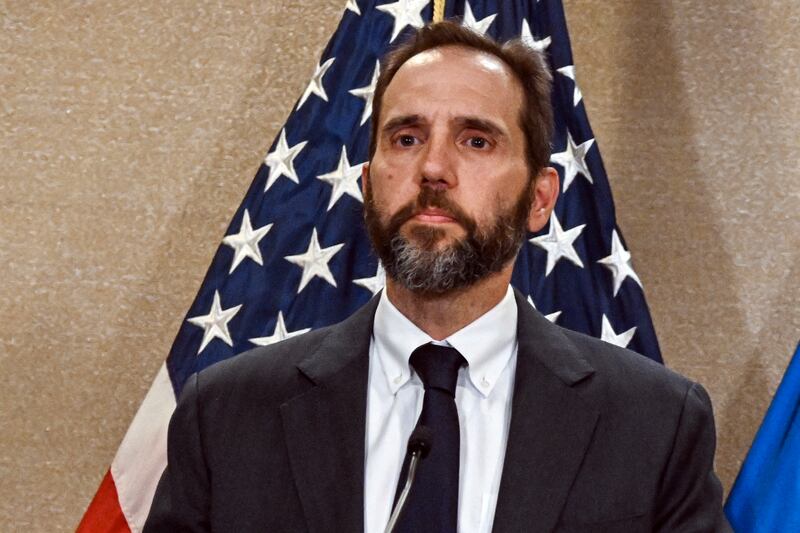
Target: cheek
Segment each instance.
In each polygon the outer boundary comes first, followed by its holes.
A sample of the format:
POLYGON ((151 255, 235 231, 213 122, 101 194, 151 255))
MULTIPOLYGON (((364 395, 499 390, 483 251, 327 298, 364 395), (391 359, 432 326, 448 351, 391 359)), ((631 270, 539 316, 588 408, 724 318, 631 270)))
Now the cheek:
POLYGON ((418 192, 411 172, 402 168, 403 167, 383 163, 378 165, 373 164, 373 169, 370 178, 370 187, 376 203, 381 206, 390 206, 407 202, 409 197, 416 196, 418 192))
POLYGON ((528 184, 527 168, 523 165, 498 169, 496 165, 482 167, 477 172, 473 172, 469 178, 471 182, 469 186, 465 183, 467 178, 463 177, 461 190, 455 199, 478 221, 487 221, 492 220, 497 211, 507 210, 515 205, 528 184))
POLYGON ((389 174, 383 174, 379 180, 373 173, 370 182, 370 194, 372 203, 379 214, 381 219, 385 219, 397 210, 399 203, 399 196, 394 190, 394 184, 396 180, 389 174))
POLYGON ((402 170, 405 167, 395 159, 377 157, 372 166, 373 172, 373 180, 377 182, 376 185, 384 186, 393 186, 403 174, 402 170))

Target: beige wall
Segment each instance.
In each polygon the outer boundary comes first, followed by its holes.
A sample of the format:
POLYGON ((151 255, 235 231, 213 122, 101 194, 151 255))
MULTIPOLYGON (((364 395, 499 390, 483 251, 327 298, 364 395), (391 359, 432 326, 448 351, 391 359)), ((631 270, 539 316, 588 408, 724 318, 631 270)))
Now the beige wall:
MULTIPOLYGON (((166 353, 227 224, 340 17, 343 0, 320 1, 306 7, 290 1, 140 2, 102 1, 58 3, 0 1, 0 515, 2 531, 72 531, 108 465, 127 426, 166 353)), ((581 87, 615 195, 619 219, 643 282, 668 365, 708 385, 717 409, 719 441, 718 470, 728 488, 800 334, 800 221, 800 45, 796 36, 800 6, 795 0, 730 2, 726 0, 660 2, 565 0, 581 87)))

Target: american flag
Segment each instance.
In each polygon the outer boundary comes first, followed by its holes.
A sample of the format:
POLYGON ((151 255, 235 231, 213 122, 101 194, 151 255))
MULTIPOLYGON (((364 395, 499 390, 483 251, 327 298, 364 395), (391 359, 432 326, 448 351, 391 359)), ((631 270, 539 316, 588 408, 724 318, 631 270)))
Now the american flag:
MULTIPOLYGON (((126 435, 110 469, 77 530, 82 531, 139 531, 145 521, 158 480, 166 462, 166 427, 186 378, 207 366, 247 350, 343 320, 371 298, 383 285, 383 272, 369 244, 362 222, 362 198, 359 186, 360 168, 367 158, 373 91, 380 67, 379 59, 408 33, 433 19, 433 4, 427 0, 372 1, 348 0, 338 28, 326 47, 307 85, 273 144, 227 230, 167 358, 126 435)), ((445 18, 457 18, 474 30, 501 40, 518 37, 545 54, 554 77, 553 103, 556 129, 552 142, 552 163, 560 173, 562 192, 548 226, 522 246, 511 281, 536 308, 557 324, 630 348, 656 361, 662 360, 640 282, 617 224, 609 184, 578 86, 561 0, 515 1, 452 0, 445 3, 445 18)))

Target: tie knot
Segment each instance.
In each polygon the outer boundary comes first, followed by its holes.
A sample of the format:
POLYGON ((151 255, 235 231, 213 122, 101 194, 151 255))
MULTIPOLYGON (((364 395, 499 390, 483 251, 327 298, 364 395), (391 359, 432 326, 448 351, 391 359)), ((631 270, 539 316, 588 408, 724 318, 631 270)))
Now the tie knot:
POLYGON ((416 348, 410 357, 410 363, 420 377, 426 390, 432 388, 443 390, 454 398, 459 368, 465 365, 466 361, 456 349, 448 346, 440 346, 429 343, 416 348))

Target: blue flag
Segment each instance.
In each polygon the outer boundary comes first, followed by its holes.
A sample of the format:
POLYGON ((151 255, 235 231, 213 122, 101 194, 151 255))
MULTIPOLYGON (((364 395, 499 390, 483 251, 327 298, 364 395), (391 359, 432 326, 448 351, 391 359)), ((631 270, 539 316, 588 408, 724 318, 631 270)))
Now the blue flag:
POLYGON ((725 505, 725 513, 736 531, 756 533, 769 532, 800 531, 800 348, 799 344, 752 444, 725 505))
MULTIPOLYGON (((235 215, 171 349, 166 365, 176 395, 189 375, 209 365, 255 347, 343 320, 372 297, 383 286, 383 271, 371 249, 362 221, 362 198, 359 186, 361 166, 367 159, 374 85, 380 68, 379 59, 413 29, 431 20, 433 7, 427 0, 373 1, 349 0, 338 28, 323 53, 308 84, 279 133, 235 215)), ((555 112, 552 163, 560 172, 562 193, 547 228, 527 240, 517 260, 512 282, 543 313, 558 324, 632 349, 660 362, 660 351, 639 280, 616 222, 610 187, 577 83, 563 8, 559 0, 501 1, 447 1, 445 18, 457 18, 474 30, 502 40, 519 37, 545 54, 555 79, 552 100, 555 112)))

